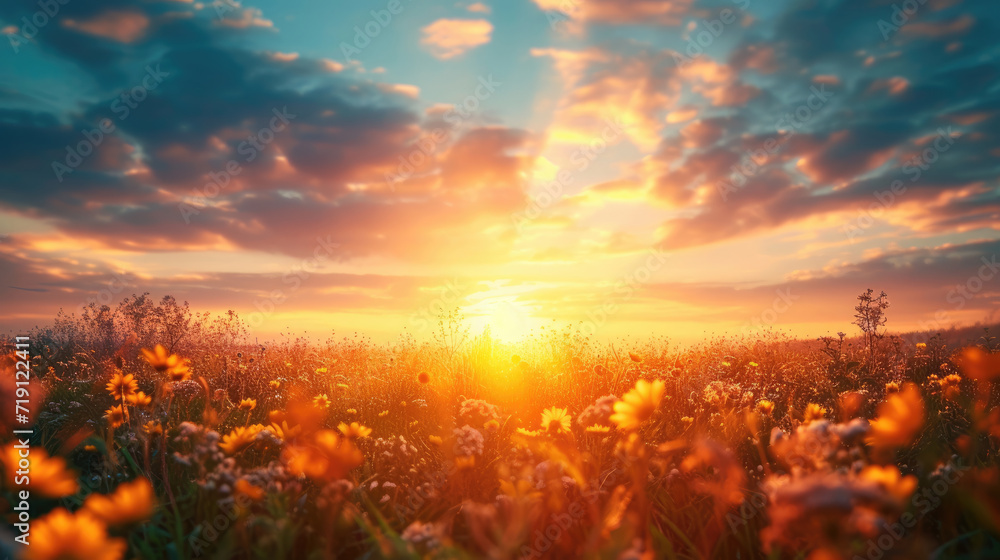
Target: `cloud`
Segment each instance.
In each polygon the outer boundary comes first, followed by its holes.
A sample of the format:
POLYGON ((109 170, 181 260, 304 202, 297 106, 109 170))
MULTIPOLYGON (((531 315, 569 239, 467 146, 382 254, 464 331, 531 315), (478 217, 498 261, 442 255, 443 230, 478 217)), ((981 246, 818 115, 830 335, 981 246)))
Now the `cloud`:
POLYGON ((678 26, 691 10, 692 0, 568 0, 533 0, 539 9, 544 11, 558 13, 576 21, 611 24, 636 24, 678 26))
POLYGON ((422 28, 423 36, 421 43, 429 48, 435 57, 445 60, 458 56, 472 49, 490 42, 493 29, 493 25, 489 21, 482 19, 440 19, 422 28))

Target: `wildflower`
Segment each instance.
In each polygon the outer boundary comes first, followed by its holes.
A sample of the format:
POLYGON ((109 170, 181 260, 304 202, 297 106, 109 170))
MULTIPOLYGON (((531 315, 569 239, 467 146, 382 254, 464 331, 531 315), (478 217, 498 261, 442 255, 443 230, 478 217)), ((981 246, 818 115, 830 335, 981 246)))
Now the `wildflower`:
POLYGON ((154 490, 148 479, 140 477, 131 482, 120 484, 111 495, 92 494, 87 497, 83 505, 83 510, 88 512, 108 526, 125 526, 146 520, 152 515, 155 504, 154 490))
POLYGON ((427 384, 430 380, 429 374, 426 372, 422 371, 418 374, 417 378, 420 384, 427 384))
POLYGON ((219 447, 228 454, 233 455, 245 449, 254 443, 256 437, 263 427, 259 425, 245 427, 237 427, 231 432, 223 437, 219 447))
POLYGON ((145 407, 151 404, 152 398, 148 395, 141 391, 139 391, 131 395, 126 396, 126 402, 132 406, 141 407, 145 407))
POLYGON ((960 385, 962 380, 961 376, 954 374, 949 374, 937 382, 939 387, 943 392, 945 398, 951 400, 957 399, 961 392, 960 385))
POLYGON ((810 422, 823 419, 828 411, 823 407, 814 403, 807 404, 804 414, 804 422, 808 424, 810 422))
POLYGON ((916 348, 919 350, 921 350, 926 349, 927 345, 926 343, 922 342, 916 344, 916 348))
POLYGON ((729 367, 731 366, 731 362, 727 361, 722 361, 721 364, 724 367, 729 367))
POLYGON ((268 383, 271 388, 276 390, 280 388, 281 385, 281 381, 277 380, 272 380, 268 383))
POLYGON ((318 394, 313 399, 313 405, 317 408, 322 409, 326 409, 330 407, 331 402, 329 398, 326 394, 318 394))
POLYGON ((371 434, 372 430, 356 422, 348 424, 342 422, 338 424, 338 429, 345 437, 350 438, 359 439, 368 437, 371 434))
POLYGON ((75 474, 67 468, 66 461, 61 457, 50 457, 44 449, 36 447, 31 449, 27 457, 21 457, 19 449, 10 444, 4 449, 1 458, 6 476, 5 482, 10 490, 24 486, 29 488, 32 495, 37 494, 49 498, 60 498, 75 494, 79 488, 75 474), (17 473, 19 469, 30 473, 30 483, 23 477, 19 477, 17 473), (28 461, 28 467, 24 468, 21 463, 22 459, 28 461), (19 482, 26 482, 26 485, 19 482))
POLYGON ((886 394, 890 394, 899 392, 900 386, 899 382, 887 382, 885 385, 886 394))
POLYGON ((281 441, 287 441, 296 437, 301 434, 302 430, 300 425, 290 426, 285 420, 280 422, 273 423, 264 429, 269 431, 281 441))
POLYGON ((191 372, 187 361, 186 360, 177 365, 167 370, 168 378, 173 382, 188 381, 191 377, 191 372))
POLYGON ((762 414, 769 416, 773 414, 774 406, 774 402, 767 400, 762 400, 757 403, 757 411, 762 414))
POLYGON ((321 430, 312 437, 312 445, 306 446, 291 446, 286 448, 283 457, 288 468, 294 475, 304 475, 318 482, 329 482, 342 479, 353 469, 363 463, 363 457, 360 451, 349 438, 343 438, 334 431, 330 430, 321 430))
POLYGON ((74 515, 64 508, 58 507, 32 524, 31 546, 25 547, 22 558, 28 560, 118 560, 125 554, 127 546, 126 541, 120 538, 109 538, 105 525, 91 514, 87 512, 80 512, 74 515))
POLYGON ((356 409, 351 408, 346 410, 346 412, 348 415, 355 416, 359 413, 358 412, 356 409))
POLYGON ((864 481, 872 482, 880 486, 884 490, 895 498, 900 505, 905 504, 917 486, 918 481, 914 475, 902 476, 898 468, 894 466, 883 466, 867 466, 860 474, 859 478, 864 481))
POLYGON ((748 366, 752 368, 756 368, 760 366, 759 365, 758 363, 754 361, 750 361, 748 364, 748 366))
POLYGON ((635 388, 624 395, 621 400, 614 404, 614 414, 609 418, 622 430, 633 430, 649 419, 658 407, 662 400, 665 389, 665 383, 661 380, 656 380, 651 383, 641 378, 636 384, 635 388))
POLYGON ((153 421, 148 421, 144 426, 144 431, 149 435, 162 434, 163 430, 162 426, 159 422, 153 421))
POLYGON ((543 411, 541 426, 542 431, 554 434, 565 434, 571 432, 571 418, 568 414, 566 408, 561 408, 553 407, 543 411))
POLYGON ((585 430, 586 433, 593 433, 604 434, 610 432, 610 427, 601 425, 591 425, 593 426, 586 427, 585 430))
POLYGON ((254 485, 244 478, 239 478, 234 485, 234 492, 238 495, 247 497, 254 501, 260 500, 265 494, 264 489, 254 485))
POLYGON ((484 439, 482 434, 477 430, 467 425, 453 430, 454 438, 454 446, 456 455, 481 455, 484 448, 484 439))
POLYGON ((256 399, 246 398, 241 400, 239 407, 240 410, 252 411, 256 407, 257 403, 256 399))
POLYGON ((170 354, 162 344, 157 344, 153 351, 143 348, 141 351, 146 361, 157 371, 162 373, 181 364, 182 360, 177 354, 170 354))
POLYGON ((440 447, 443 443, 443 441, 441 437, 436 435, 429 435, 428 438, 429 442, 434 445, 440 447))
POLYGON ((377 415, 381 418, 388 416, 389 412, 390 411, 386 410, 381 412, 377 415))
POLYGON ((407 402, 405 400, 400 402, 400 406, 401 408, 405 408, 407 406, 407 402))
POLYGON ((972 346, 964 349, 957 360, 964 373, 970 378, 980 380, 990 380, 1000 376, 1000 353, 988 353, 976 346, 972 346))
POLYGON ((316 368, 315 372, 319 374, 324 374, 328 372, 328 370, 326 367, 316 368))
POLYGON ((607 395, 597 399, 594 404, 590 405, 578 416, 576 420, 579 425, 584 427, 598 424, 601 425, 610 425, 610 417, 613 412, 613 407, 618 398, 613 395, 607 395))
POLYGON ((107 384, 106 388, 115 400, 121 400, 134 394, 138 389, 138 384, 133 374, 125 374, 118 372, 113 375, 111 379, 107 384))
POLYGON ((642 362, 642 358, 637 354, 632 352, 629 352, 629 356, 632 361, 637 363, 642 362))
POLYGON ((432 523, 424 523, 420 521, 414 521, 401 532, 400 538, 406 542, 422 557, 435 550, 441 547, 444 536, 444 530, 440 525, 432 523))
POLYGON ((877 447, 891 447, 908 445, 918 433, 924 424, 924 404, 917 386, 912 383, 906 383, 900 392, 891 395, 878 407, 878 418, 871 422, 871 432, 869 441, 877 447))
POLYGON ((106 410, 105 417, 112 429, 117 428, 123 424, 125 419, 125 415, 122 406, 118 405, 119 406, 114 406, 106 410))

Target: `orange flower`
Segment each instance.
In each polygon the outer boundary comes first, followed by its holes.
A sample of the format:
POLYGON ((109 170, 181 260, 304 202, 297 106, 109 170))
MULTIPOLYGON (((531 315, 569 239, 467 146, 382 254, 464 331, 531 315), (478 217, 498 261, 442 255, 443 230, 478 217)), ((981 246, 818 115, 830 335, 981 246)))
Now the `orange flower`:
POLYGON ((256 399, 246 398, 247 399, 242 399, 239 405, 239 409, 243 410, 252 411, 256 407, 257 403, 256 399))
POLYGON ((108 537, 106 527, 103 523, 88 512, 82 511, 75 515, 60 507, 34 522, 31 528, 31 545, 24 548, 22 559, 28 560, 120 560, 125 553, 127 545, 124 539, 108 537))
POLYGON ((122 400, 123 397, 127 398, 135 394, 138 389, 138 385, 133 374, 125 374, 118 372, 113 375, 106 388, 115 400, 122 400))
POLYGON ((62 498, 76 493, 79 488, 75 474, 67 468, 65 459, 58 457, 50 457, 43 448, 37 447, 28 450, 15 448, 14 444, 10 444, 3 451, 1 458, 6 476, 5 483, 10 490, 21 489, 29 489, 33 496, 37 494, 49 498, 62 498), (27 471, 30 481, 17 474, 18 470, 27 471))
POLYGON ((770 416, 773 412, 775 406, 773 402, 768 400, 762 400, 757 403, 757 410, 762 414, 770 416))
POLYGON ((972 346, 964 349, 958 358, 957 362, 967 376, 974 379, 990 380, 1000 376, 1000 353, 988 353, 976 346, 972 346))
POLYGON ((925 413, 924 404, 917 386, 912 383, 906 383, 900 392, 891 395, 878 407, 878 419, 871 422, 871 431, 868 441, 877 447, 888 447, 905 446, 912 442, 923 426, 925 413))
POLYGON ((145 407, 151 404, 151 397, 143 392, 139 391, 135 393, 126 397, 126 402, 131 405, 139 407, 145 407))
POLYGON ((637 354, 632 352, 629 352, 629 356, 632 361, 638 363, 642 361, 642 357, 637 354))
POLYGON ((263 429, 262 425, 256 424, 256 425, 245 427, 237 427, 229 434, 223 437, 222 441, 218 446, 228 454, 233 455, 243 450, 253 444, 259 432, 263 429))
POLYGON ((656 380, 652 382, 641 379, 636 382, 636 387, 624 395, 621 400, 614 403, 613 408, 614 412, 609 419, 623 430, 634 430, 651 417, 661 403, 665 390, 665 384, 663 380, 656 380))
POLYGON ((884 490, 895 498, 899 504, 905 504, 917 486, 918 482, 915 476, 910 475, 903 477, 896 466, 867 466, 859 475, 860 479, 877 484, 884 490))
POLYGON ((316 408, 325 409, 329 408, 331 402, 329 398, 326 394, 319 394, 313 398, 313 403, 316 408))
POLYGON ((109 425, 114 429, 120 426, 124 423, 125 417, 124 411, 121 405, 114 406, 106 410, 105 417, 108 421, 109 425))
POLYGON ((357 439, 366 438, 371 434, 372 430, 356 422, 348 424, 341 422, 338 426, 338 430, 347 438, 357 439))
POLYGON ((236 494, 246 496, 254 501, 258 501, 263 497, 265 493, 264 489, 251 483, 244 478, 240 478, 235 482, 234 489, 236 494))
POLYGON ((553 407, 543 411, 542 416, 541 427, 542 431, 554 434, 565 434, 571 432, 571 419, 566 408, 561 408, 553 407))
POLYGON ((282 383, 278 380, 273 380, 269 382, 270 387, 273 389, 279 389, 282 383))
POLYGON ((111 495, 93 494, 89 495, 83 505, 83 510, 88 512, 108 526, 125 526, 146 520, 152 515, 156 503, 152 485, 147 478, 138 478, 133 481, 120 484, 111 495))
POLYGON ((143 348, 142 353, 147 362, 157 371, 167 374, 171 381, 183 381, 190 378, 190 371, 187 361, 183 359, 178 355, 169 353, 164 346, 158 343, 152 351, 143 348))
POLYGON ((363 463, 363 456, 351 439, 342 437, 333 430, 321 430, 315 434, 311 445, 299 446, 290 446, 285 449, 283 457, 289 471, 296 475, 304 475, 318 482, 327 482, 342 479, 352 470, 363 463))
POLYGON ((823 407, 814 403, 807 404, 804 414, 804 422, 808 424, 810 422, 823 419, 828 411, 823 407))

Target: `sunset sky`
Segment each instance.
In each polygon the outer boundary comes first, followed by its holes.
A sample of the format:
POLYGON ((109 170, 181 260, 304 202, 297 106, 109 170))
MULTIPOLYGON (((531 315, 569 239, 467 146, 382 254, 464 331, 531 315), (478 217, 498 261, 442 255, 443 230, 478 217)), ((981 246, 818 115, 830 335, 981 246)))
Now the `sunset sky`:
POLYGON ((1000 320, 1000 190, 1000 14, 993 0, 670 0, 446 0, 156 1, 3 1, 0 11, 0 331, 15 331, 50 322, 60 308, 73 312, 90 300, 116 301, 132 293, 171 294, 200 311, 237 310, 263 339, 285 331, 321 336, 358 331, 383 340, 407 332, 426 338, 440 309, 459 308, 477 331, 487 324, 504 339, 515 339, 543 325, 574 325, 597 338, 666 335, 685 344, 714 333, 774 328, 807 337, 849 331, 856 295, 870 287, 890 296, 889 328, 903 330, 1000 320))

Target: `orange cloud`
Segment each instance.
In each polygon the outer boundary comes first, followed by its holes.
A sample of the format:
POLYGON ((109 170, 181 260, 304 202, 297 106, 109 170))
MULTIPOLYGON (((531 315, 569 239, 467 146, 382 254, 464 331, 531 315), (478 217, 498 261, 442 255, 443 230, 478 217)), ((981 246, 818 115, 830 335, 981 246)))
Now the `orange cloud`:
POLYGON ((460 55, 474 48, 490 42, 493 26, 489 21, 481 19, 470 20, 460 19, 438 19, 422 29, 424 36, 421 43, 429 47, 434 56, 441 59, 449 59, 460 55))
POLYGON ((149 19, 145 14, 129 11, 107 11, 96 17, 83 21, 78 21, 71 19, 62 20, 64 26, 75 30, 123 43, 131 43, 143 37, 149 25, 149 19))

